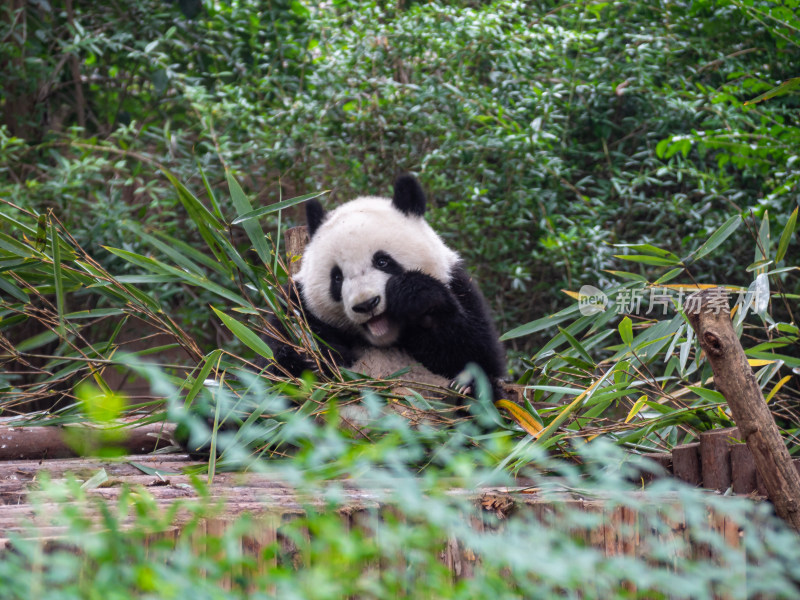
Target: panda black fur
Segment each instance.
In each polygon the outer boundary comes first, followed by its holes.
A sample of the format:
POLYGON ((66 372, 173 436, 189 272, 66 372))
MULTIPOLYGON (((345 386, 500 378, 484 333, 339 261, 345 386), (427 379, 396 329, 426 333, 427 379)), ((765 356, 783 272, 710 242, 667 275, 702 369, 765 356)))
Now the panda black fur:
MULTIPOLYGON (((457 377, 469 363, 476 363, 494 384, 502 378, 505 368, 504 354, 484 299, 466 271, 458 254, 446 246, 424 219, 426 199, 419 182, 412 175, 402 175, 395 181, 393 198, 359 197, 327 213, 318 201, 308 202, 306 212, 310 239, 304 251, 300 269, 295 278, 300 303, 313 333, 324 341, 337 365, 350 368, 363 356, 377 348, 406 353, 432 373, 450 379, 457 377)), ((292 347, 275 339, 269 339, 277 364, 295 377, 310 367, 310 363, 292 347)))

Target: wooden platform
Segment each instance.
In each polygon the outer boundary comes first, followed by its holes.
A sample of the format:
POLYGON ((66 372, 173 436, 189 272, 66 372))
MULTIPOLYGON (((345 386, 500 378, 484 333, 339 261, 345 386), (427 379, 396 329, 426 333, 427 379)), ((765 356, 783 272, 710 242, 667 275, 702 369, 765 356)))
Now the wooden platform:
MULTIPOLYGON (((55 482, 71 478, 86 487, 86 497, 114 504, 124 492, 146 493, 162 510, 177 502, 202 501, 220 507, 207 526, 216 531, 243 513, 254 515, 264 527, 258 537, 267 543, 276 539, 279 523, 302 514, 309 507, 324 509, 329 506, 321 498, 301 497, 275 473, 217 473, 211 484, 207 484, 207 474, 189 475, 183 473, 188 467, 203 465, 186 455, 161 455, 130 456, 115 461, 81 458, 9 461, 0 462, 0 547, 6 546, 12 534, 49 540, 60 538, 65 532, 65 527, 51 523, 50 517, 66 505, 49 503, 37 492, 44 477, 55 482)), ((521 513, 549 522, 557 518, 560 511, 577 510, 598 515, 600 525, 575 534, 583 536, 590 545, 604 550, 607 555, 638 553, 637 510, 607 500, 596 492, 589 495, 572 489, 544 494, 536 486, 521 485, 514 487, 491 487, 469 490, 454 488, 449 493, 472 502, 486 518, 472 524, 480 530, 489 522, 496 524, 521 513)), ((344 518, 353 519, 360 513, 373 513, 384 508, 385 490, 362 481, 357 485, 349 480, 339 480, 331 483, 341 488, 340 505, 335 510, 344 518)), ((725 517, 709 511, 709 523, 712 529, 721 532, 730 545, 739 546, 739 526, 725 517)), ((677 503, 677 495, 670 493, 653 494, 643 491, 627 493, 632 507, 638 500, 651 506, 655 503, 665 506, 677 503)), ((671 526, 670 539, 687 535, 686 523, 676 522, 671 526)), ((188 515, 178 512, 172 526, 176 535, 188 515)), ((80 507, 88 514, 96 516, 98 503, 80 507)), ((448 557, 451 564, 466 559, 459 554, 448 557)))

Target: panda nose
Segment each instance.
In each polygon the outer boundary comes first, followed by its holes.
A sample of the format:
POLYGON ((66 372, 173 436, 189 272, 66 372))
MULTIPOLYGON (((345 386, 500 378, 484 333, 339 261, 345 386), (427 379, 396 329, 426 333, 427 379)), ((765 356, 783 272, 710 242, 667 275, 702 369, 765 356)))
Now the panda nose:
POLYGON ((380 302, 381 298, 380 296, 376 296, 353 306, 352 310, 357 313, 370 313, 373 309, 377 307, 380 302))

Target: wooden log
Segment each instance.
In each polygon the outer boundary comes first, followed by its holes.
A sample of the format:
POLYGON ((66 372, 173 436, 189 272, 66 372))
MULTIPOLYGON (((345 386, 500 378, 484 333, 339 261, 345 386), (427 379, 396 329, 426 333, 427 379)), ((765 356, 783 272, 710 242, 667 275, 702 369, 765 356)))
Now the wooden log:
POLYGON ((700 456, 699 450, 701 445, 698 441, 693 443, 675 446, 672 453, 673 471, 674 476, 682 481, 694 486, 699 486, 702 482, 702 476, 700 456))
POLYGON ((654 452, 641 454, 644 458, 658 465, 653 471, 641 471, 639 475, 643 483, 649 483, 656 479, 660 478, 664 474, 672 473, 673 464, 672 466, 673 459, 672 454, 668 452, 654 452))
POLYGON ((733 444, 730 449, 732 480, 732 488, 734 493, 739 494, 750 494, 757 491, 757 473, 754 460, 752 454, 746 444, 733 444))
POLYGON ((172 444, 172 435, 174 431, 174 425, 163 423, 155 423, 136 427, 130 426, 104 430, 83 425, 57 426, 12 427, 0 426, 0 460, 33 460, 75 457, 81 455, 76 450, 76 444, 83 445, 94 435, 100 435, 104 431, 112 431, 120 434, 119 439, 112 439, 109 445, 120 448, 128 454, 145 454, 172 444))
POLYGON ((650 453, 643 453, 640 455, 644 460, 637 464, 635 472, 628 477, 628 480, 637 485, 647 485, 654 481, 672 473, 672 454, 668 452, 654 452, 650 453))
POLYGON ((727 292, 720 288, 702 290, 688 297, 684 309, 711 366, 717 388, 722 393, 731 409, 734 420, 753 455, 757 470, 763 479, 769 498, 772 502, 778 515, 792 525, 795 529, 800 530, 800 479, 783 440, 769 410, 731 322, 727 292))
POLYGON ((730 487, 732 478, 730 452, 732 439, 738 439, 740 434, 737 428, 728 428, 706 431, 700 434, 700 451, 702 482, 704 488, 724 492, 730 487))

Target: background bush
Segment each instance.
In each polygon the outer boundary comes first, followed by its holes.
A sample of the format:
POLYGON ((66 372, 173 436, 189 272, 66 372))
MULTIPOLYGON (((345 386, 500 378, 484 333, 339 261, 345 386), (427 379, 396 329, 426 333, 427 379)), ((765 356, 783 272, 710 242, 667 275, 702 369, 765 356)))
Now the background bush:
POLYGON ((314 561, 305 565, 277 564, 262 578, 230 578, 255 564, 235 547, 250 526, 246 520, 197 549, 188 538, 148 547, 147 533, 169 525, 141 493, 120 496, 119 512, 103 512, 105 532, 88 531, 92 521, 75 512, 93 507, 76 484, 45 491, 77 502, 45 516, 66 521, 79 554, 54 549, 46 565, 39 543, 17 537, 0 567, 9 597, 179 596, 246 597, 254 585, 286 596, 311 580, 306 597, 417 597, 519 596, 632 597, 707 597, 745 592, 785 598, 796 596, 796 536, 747 499, 715 498, 675 489, 695 540, 718 553, 710 563, 692 547, 663 545, 674 520, 660 504, 634 504, 642 513, 642 556, 606 557, 569 530, 598 524, 588 512, 565 513, 547 524, 523 519, 476 535, 463 516, 477 516, 443 488, 513 481, 510 475, 558 473, 571 493, 580 486, 622 505, 632 504, 630 481, 639 479, 623 452, 666 450, 732 420, 683 317, 617 319, 613 311, 586 316, 560 291, 596 283, 614 303, 657 280, 719 282, 772 291, 770 305, 742 305, 737 323, 758 381, 793 451, 797 446, 797 227, 800 131, 798 127, 798 22, 793 2, 522 3, 336 1, 319 6, 297 0, 62 2, 8 0, 0 12, 0 112, 0 408, 3 419, 26 403, 67 398, 64 410, 34 417, 52 424, 93 419, 90 400, 114 422, 125 412, 147 420, 179 422, 237 466, 280 468, 292 483, 315 499, 328 493, 327 479, 360 475, 393 485, 399 518, 387 536, 362 539, 325 513, 308 512, 293 531, 314 561), (254 375, 250 358, 270 352, 247 325, 262 325, 266 309, 280 309, 274 290, 286 278, 273 255, 280 227, 303 221, 299 207, 271 211, 258 221, 275 240, 266 241, 254 220, 232 223, 250 209, 329 188, 331 205, 361 193, 388 193, 393 176, 402 169, 418 172, 433 201, 432 221, 474 270, 512 347, 528 397, 509 420, 486 401, 480 426, 411 429, 386 407, 441 408, 369 383, 326 379, 267 382, 254 375), (457 582, 436 562, 441 545, 454 538, 470 544, 486 558, 470 583, 457 582), (367 441, 342 428, 339 408, 355 402, 377 412, 367 441), (162 371, 122 353, 124 334, 149 328, 168 334, 169 348, 147 338, 134 351, 140 358, 159 353, 162 371), (148 371, 148 401, 115 395, 109 373, 148 371), (732 546, 708 524, 708 506, 741 523, 746 552, 732 546), (72 386, 91 377, 98 389, 82 397, 72 386), (118 519, 133 514, 134 527, 121 533, 118 519), (180 365, 160 354, 179 347, 180 365))
MULTIPOLYGON (((613 243, 651 241, 681 255, 699 246, 730 214, 742 210, 786 216, 797 203, 797 94, 786 94, 746 108, 743 103, 798 73, 797 18, 788 8, 776 3, 695 2, 675 3, 424 3, 340 2, 319 6, 294 1, 146 2, 5 3, 0 34, 3 69, 0 196, 39 213, 51 209, 91 251, 105 245, 145 251, 140 240, 123 226, 127 219, 194 241, 156 164, 166 165, 198 194, 203 190, 198 165, 215 191, 224 183, 223 167, 237 174, 260 203, 329 188, 331 204, 361 193, 388 193, 393 176, 402 169, 418 172, 433 201, 435 225, 465 257, 492 303, 501 331, 542 316, 566 304, 557 290, 605 280, 600 270, 615 267, 613 243)), ((697 267, 696 280, 744 284, 740 236, 726 253, 697 267)), ((174 303, 189 326, 211 340, 200 299, 189 299, 173 289, 174 303)), ((105 265, 120 273, 131 266, 98 251, 105 265)), ((512 342, 527 353, 543 342, 534 336, 512 342)))

